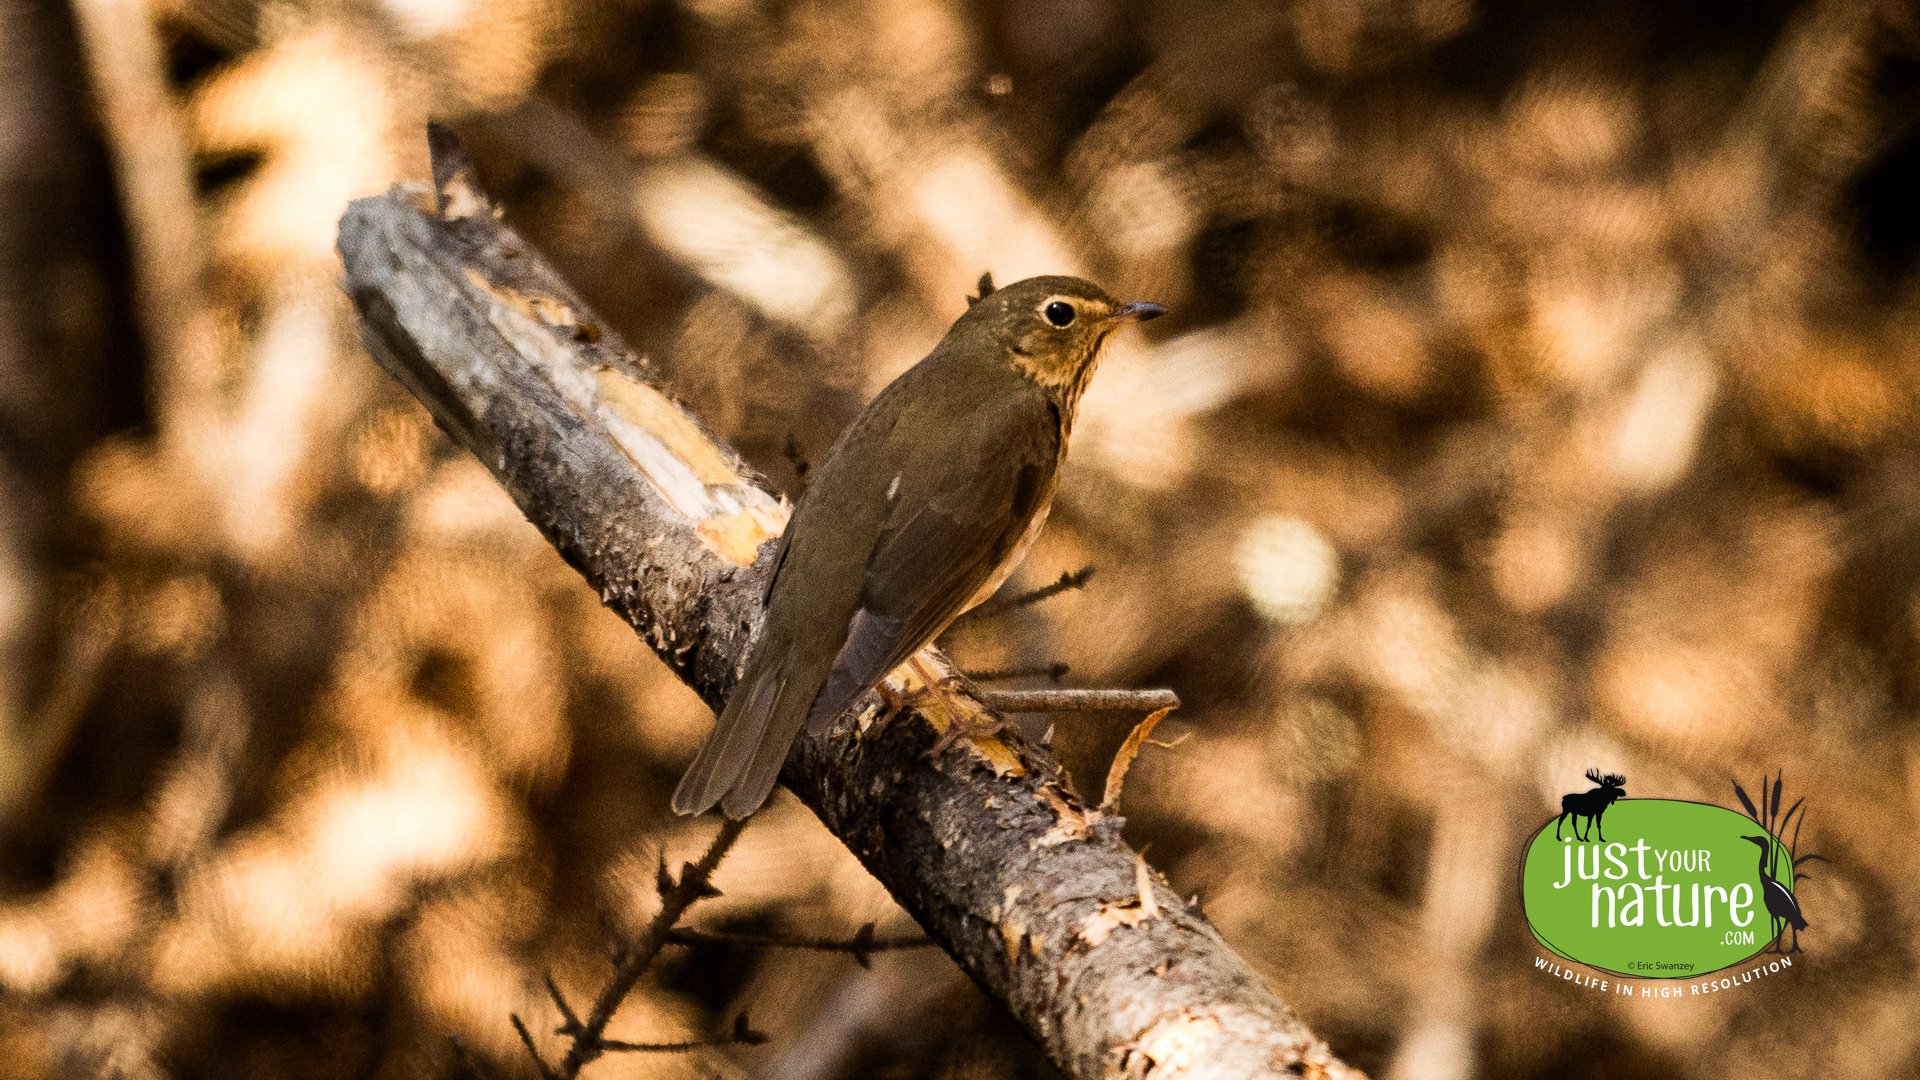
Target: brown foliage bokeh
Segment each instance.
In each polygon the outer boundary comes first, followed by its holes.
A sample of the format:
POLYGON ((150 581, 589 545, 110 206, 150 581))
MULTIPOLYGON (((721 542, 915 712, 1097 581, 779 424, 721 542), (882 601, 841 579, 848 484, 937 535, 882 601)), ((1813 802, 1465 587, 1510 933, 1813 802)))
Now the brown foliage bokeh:
MULTIPOLYGON (((1160 729, 1192 739, 1142 756, 1127 787, 1128 833, 1344 1058, 1381 1076, 1909 1075, 1916 1064, 1920 669, 1920 18, 1903 2, 1509 4, 1505 2, 748 0, 0 0, 0 1075, 408 1076, 458 1074, 455 1039, 496 1075, 525 1073, 508 1012, 552 1030, 542 973, 584 1000, 605 976, 607 942, 648 914, 655 863, 692 857, 712 828, 672 818, 665 801, 710 716, 359 347, 331 243, 346 201, 426 174, 424 122, 450 121, 508 216, 667 377, 685 402, 789 494, 859 404, 936 342, 978 277, 1073 271, 1173 312, 1112 350, 1086 402, 1052 523, 1014 586, 1095 565, 1088 588, 950 633, 951 651, 976 669, 1067 662, 1073 686, 1172 686, 1189 703, 1160 729), (1631 794, 1728 803, 1730 782, 1780 770, 1812 809, 1803 845, 1835 860, 1803 888, 1811 924, 1794 975, 1684 1005, 1603 997, 1540 977, 1513 883, 1522 843, 1591 766, 1627 775, 1631 794)), ((767 1046, 598 1061, 592 1075, 1043 1076, 1051 1069, 939 953, 887 953, 865 972, 841 954, 675 948, 624 1009, 611 1036, 664 1041, 717 1030, 747 1007, 767 1046)), ((826 934, 911 923, 802 807, 781 794, 723 866, 702 924, 826 934)), ((1059 716, 1054 745, 1085 791, 1125 736, 1128 716, 1059 716)))

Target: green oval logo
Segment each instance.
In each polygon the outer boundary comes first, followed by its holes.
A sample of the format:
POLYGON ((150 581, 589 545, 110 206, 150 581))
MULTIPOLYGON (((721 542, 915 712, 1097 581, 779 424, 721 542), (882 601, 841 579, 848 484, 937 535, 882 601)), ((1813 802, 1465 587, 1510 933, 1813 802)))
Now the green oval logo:
POLYGON ((1637 978, 1690 978, 1740 963, 1771 947, 1791 920, 1779 913, 1792 905, 1793 861, 1788 851, 1755 820, 1729 809, 1700 803, 1657 799, 1625 799, 1616 795, 1600 806, 1600 820, 1580 820, 1590 810, 1579 806, 1543 825, 1528 844, 1521 879, 1523 908, 1532 933, 1543 946, 1559 956, 1613 974, 1637 978))

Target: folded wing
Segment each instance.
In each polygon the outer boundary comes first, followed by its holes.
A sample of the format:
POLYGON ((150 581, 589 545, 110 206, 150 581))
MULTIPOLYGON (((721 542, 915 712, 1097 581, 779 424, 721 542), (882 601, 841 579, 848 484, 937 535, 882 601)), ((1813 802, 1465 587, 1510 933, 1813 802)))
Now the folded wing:
POLYGON ((822 730, 864 693, 941 632, 1010 556, 1032 518, 1051 497, 1061 435, 1057 410, 1036 388, 1034 392, 992 396, 962 420, 967 439, 945 440, 938 459, 910 430, 878 449, 877 460, 831 475, 831 460, 815 481, 872 488, 872 498, 841 500, 879 513, 878 530, 849 521, 814 521, 805 499, 797 510, 771 582, 766 620, 745 675, 673 798, 676 812, 698 813, 718 802, 730 817, 744 817, 762 804, 777 780, 793 739, 803 725, 822 730), (845 600, 839 599, 818 585, 844 580, 849 584, 845 600), (795 590, 786 575, 806 575, 815 588, 795 590), (848 533, 873 535, 871 545, 848 546, 848 533))

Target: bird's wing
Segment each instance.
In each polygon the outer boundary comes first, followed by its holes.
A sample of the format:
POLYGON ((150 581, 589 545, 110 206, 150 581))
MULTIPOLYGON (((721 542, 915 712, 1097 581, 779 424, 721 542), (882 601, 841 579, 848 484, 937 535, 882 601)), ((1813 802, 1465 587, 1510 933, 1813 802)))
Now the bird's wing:
POLYGON ((1061 433, 1056 409, 1036 393, 1000 403, 972 427, 962 451, 903 472, 920 480, 923 491, 895 503, 917 509, 888 516, 870 555, 860 601, 830 675, 809 711, 809 728, 818 731, 847 709, 853 701, 936 636, 1013 553, 1029 522, 1051 496, 1061 433))
POLYGON ((822 497, 849 486, 858 490, 873 486, 860 474, 861 454, 849 459, 839 453, 849 440, 857 440, 873 413, 872 406, 837 439, 778 539, 763 598, 764 618, 753 640, 743 674, 676 790, 671 805, 680 814, 701 813, 726 798, 725 812, 738 819, 754 811, 769 793, 785 755, 841 644, 831 628, 843 625, 857 603, 859 577, 843 564, 848 557, 864 560, 871 543, 861 543, 848 552, 841 536, 873 536, 885 514, 877 498, 855 499, 857 510, 851 518, 840 504, 832 514, 822 509, 822 497), (798 594, 781 588, 790 570, 803 587, 798 594), (847 579, 842 590, 831 587, 841 576, 847 579), (757 766, 751 785, 741 779, 757 766))
POLYGON ((1035 388, 1033 392, 997 395, 958 422, 965 439, 938 440, 945 448, 936 452, 909 430, 896 439, 898 469, 866 467, 859 476, 837 473, 833 454, 814 483, 876 485, 876 501, 895 475, 918 488, 875 508, 880 520, 853 598, 811 597, 815 610, 801 610, 782 600, 781 577, 790 571, 807 576, 814 592, 848 558, 862 555, 839 546, 845 536, 863 531, 857 522, 812 521, 817 509, 803 500, 781 543, 766 623, 744 676, 673 797, 678 813, 699 813, 718 801, 729 817, 742 818, 760 805, 775 784, 796 732, 808 722, 818 731, 938 633, 996 570, 1051 492, 1061 433, 1057 409, 1035 388))

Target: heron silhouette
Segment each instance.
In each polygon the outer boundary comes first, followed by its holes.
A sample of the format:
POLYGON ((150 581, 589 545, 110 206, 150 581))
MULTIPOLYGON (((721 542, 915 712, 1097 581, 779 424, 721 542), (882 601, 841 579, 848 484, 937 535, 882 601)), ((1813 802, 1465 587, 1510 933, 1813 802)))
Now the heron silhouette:
POLYGON ((1758 870, 1761 892, 1765 906, 1771 917, 1773 932, 1773 951, 1779 951, 1778 939, 1784 932, 1786 924, 1793 928, 1792 947, 1784 952, 1798 952, 1797 932, 1808 925, 1800 910, 1793 893, 1771 876, 1768 867, 1773 841, 1771 837, 1742 836, 1760 847, 1758 870))

